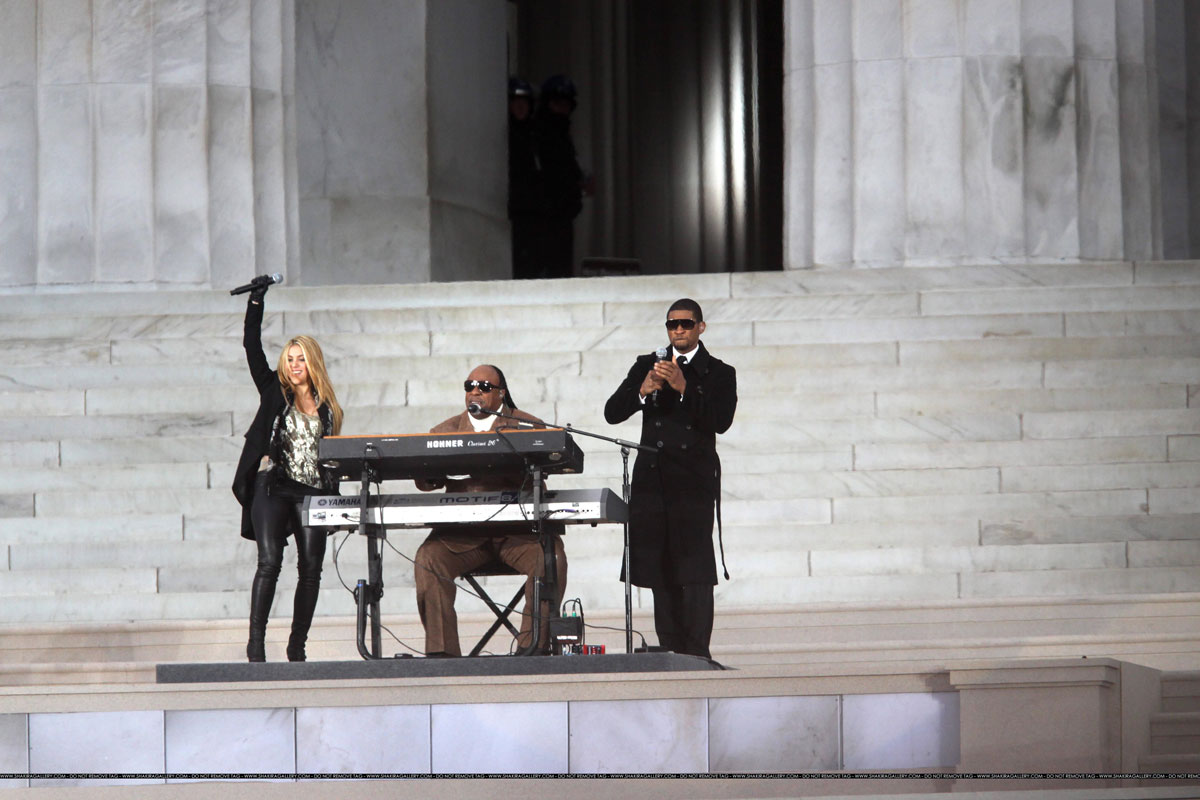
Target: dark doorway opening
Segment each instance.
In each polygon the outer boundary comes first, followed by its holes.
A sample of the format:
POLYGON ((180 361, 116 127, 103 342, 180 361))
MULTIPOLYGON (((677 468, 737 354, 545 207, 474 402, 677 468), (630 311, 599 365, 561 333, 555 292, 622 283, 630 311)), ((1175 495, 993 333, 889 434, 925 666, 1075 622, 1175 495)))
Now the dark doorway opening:
POLYGON ((783 0, 510 0, 509 29, 510 69, 537 87, 550 75, 568 74, 578 88, 578 104, 570 126, 580 162, 594 188, 575 224, 575 273, 584 259, 607 260, 625 272, 631 263, 646 274, 744 271, 782 269, 783 200, 783 0))

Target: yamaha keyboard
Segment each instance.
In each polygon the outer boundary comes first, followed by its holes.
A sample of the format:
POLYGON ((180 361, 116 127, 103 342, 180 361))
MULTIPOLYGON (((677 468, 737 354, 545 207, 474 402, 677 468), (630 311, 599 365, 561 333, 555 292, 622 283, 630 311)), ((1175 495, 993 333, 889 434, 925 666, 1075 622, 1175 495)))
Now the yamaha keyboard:
POLYGON ((384 435, 331 436, 320 439, 318 456, 322 466, 330 470, 337 480, 351 481, 362 479, 364 466, 368 466, 374 480, 399 480, 442 477, 453 475, 519 472, 534 466, 546 474, 583 472, 583 452, 563 428, 537 428, 499 431, 384 435))
MULTIPOLYGON (((535 521, 532 494, 512 491, 492 492, 396 494, 372 496, 369 500, 368 524, 394 528, 423 528, 435 525, 470 524, 480 525, 535 521)), ((542 493, 543 520, 568 524, 624 523, 628 518, 627 504, 609 489, 547 491, 542 493)), ((361 500, 359 496, 307 496, 302 505, 301 524, 311 527, 358 527, 360 520, 361 500)))

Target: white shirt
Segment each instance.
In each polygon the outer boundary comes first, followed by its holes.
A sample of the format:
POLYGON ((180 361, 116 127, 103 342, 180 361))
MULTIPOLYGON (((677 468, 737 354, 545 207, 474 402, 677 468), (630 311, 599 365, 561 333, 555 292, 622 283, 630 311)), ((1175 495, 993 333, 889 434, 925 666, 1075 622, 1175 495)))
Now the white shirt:
POLYGON ((468 417, 475 432, 482 432, 491 430, 495 422, 498 418, 490 415, 481 420, 468 412, 468 417))
MULTIPOLYGON (((680 356, 686 356, 690 364, 693 355, 698 350, 698 346, 687 353, 682 352, 673 347, 671 348, 672 352, 672 360, 677 363, 680 356)), ((647 401, 647 397, 639 394, 639 401, 643 406, 647 401)))

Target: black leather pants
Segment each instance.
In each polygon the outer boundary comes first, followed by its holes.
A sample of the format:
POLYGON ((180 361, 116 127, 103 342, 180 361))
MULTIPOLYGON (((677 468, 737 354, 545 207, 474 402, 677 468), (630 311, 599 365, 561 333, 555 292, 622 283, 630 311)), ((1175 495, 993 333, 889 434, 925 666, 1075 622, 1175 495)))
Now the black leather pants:
POLYGON ((317 602, 326 547, 326 533, 322 530, 302 526, 295 498, 267 492, 266 473, 258 477, 251 513, 258 553, 256 574, 252 585, 248 653, 249 660, 259 660, 269 614, 282 564, 285 543, 289 534, 293 535, 298 551, 298 581, 294 600, 292 626, 288 647, 288 660, 301 661, 305 659, 304 647, 317 602))

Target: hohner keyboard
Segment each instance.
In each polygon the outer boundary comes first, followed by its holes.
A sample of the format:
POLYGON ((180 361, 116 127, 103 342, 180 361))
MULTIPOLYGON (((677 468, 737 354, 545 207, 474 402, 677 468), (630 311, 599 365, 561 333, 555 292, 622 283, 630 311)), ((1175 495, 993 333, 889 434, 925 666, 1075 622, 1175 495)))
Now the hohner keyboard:
MULTIPOLYGON (((369 501, 368 523, 389 528, 422 528, 434 525, 467 524, 493 524, 534 521, 532 493, 503 492, 397 494, 372 496, 369 501)), ((609 489, 545 491, 542 496, 543 520, 569 524, 623 523, 629 517, 626 503, 609 489)), ((355 527, 359 525, 361 504, 359 496, 309 496, 302 504, 302 524, 311 527, 355 527)))
POLYGON ((397 480, 441 477, 452 475, 523 471, 528 466, 537 466, 544 473, 580 473, 583 469, 583 453, 566 430, 559 428, 537 428, 499 431, 357 436, 331 436, 320 439, 318 454, 321 464, 332 472, 338 480, 360 480, 364 465, 370 466, 376 480, 397 480))

